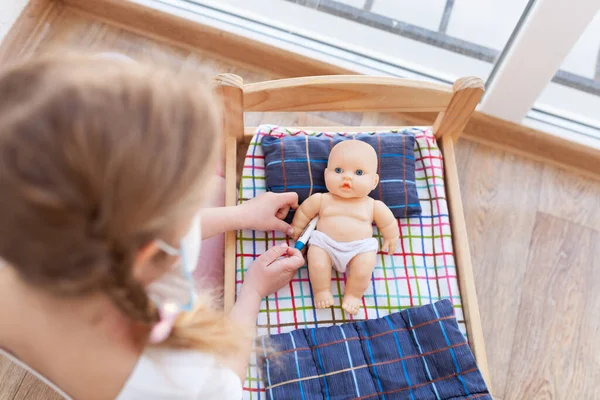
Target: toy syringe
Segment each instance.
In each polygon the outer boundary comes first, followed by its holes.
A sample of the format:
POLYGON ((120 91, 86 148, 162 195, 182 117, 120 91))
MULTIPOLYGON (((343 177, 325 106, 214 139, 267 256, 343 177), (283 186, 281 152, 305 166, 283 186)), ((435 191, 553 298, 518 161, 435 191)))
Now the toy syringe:
POLYGON ((307 226, 303 232, 297 240, 295 246, 296 249, 301 250, 305 247, 309 240, 311 235, 315 229, 319 218, 318 216, 312 219, 307 226))

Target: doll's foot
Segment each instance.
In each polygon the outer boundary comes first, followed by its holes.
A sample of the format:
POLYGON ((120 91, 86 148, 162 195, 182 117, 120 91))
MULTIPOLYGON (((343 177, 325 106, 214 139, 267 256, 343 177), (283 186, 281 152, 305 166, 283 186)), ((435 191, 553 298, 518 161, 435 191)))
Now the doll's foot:
POLYGON ((342 306, 343 309, 349 313, 353 315, 357 314, 361 306, 361 299, 348 294, 346 294, 343 299, 342 306))
POLYGON ((331 291, 323 291, 319 292, 314 293, 314 303, 316 308, 319 309, 328 308, 333 306, 333 296, 331 291))

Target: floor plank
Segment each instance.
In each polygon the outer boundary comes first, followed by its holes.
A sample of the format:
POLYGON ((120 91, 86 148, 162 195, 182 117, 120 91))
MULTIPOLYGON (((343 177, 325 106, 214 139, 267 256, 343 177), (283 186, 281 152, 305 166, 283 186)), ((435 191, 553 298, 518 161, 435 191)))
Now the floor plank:
POLYGON ((472 142, 460 140, 456 148, 460 183, 479 304, 494 395, 503 397, 511 354, 505 350, 512 348, 523 281, 526 272, 529 244, 535 221, 539 198, 542 164, 496 149, 472 142))
POLYGON ((540 211, 566 219, 570 221, 593 229, 600 230, 600 181, 591 180, 580 176, 575 173, 554 167, 547 166, 544 171, 542 185, 540 211))
POLYGON ((64 398, 56 393, 56 392, 46 385, 41 383, 37 378, 32 375, 28 373, 25 377, 22 384, 13 399, 16 400, 61 400, 64 398))
POLYGON ((17 366, 7 359, 1 356, 0 357, 0 400, 10 400, 14 398, 20 387, 26 374, 26 371, 17 366))
POLYGON ((585 315, 586 304, 598 302, 598 291, 592 293, 591 277, 594 273, 594 260, 600 257, 600 250, 597 246, 599 236, 598 232, 544 213, 538 213, 531 243, 531 251, 521 297, 521 301, 506 390, 506 399, 594 399, 592 392, 596 390, 595 383, 584 385, 582 375, 577 373, 576 366, 582 363, 581 353, 596 353, 598 336, 592 336, 600 325, 597 315, 585 315), (584 325, 590 329, 582 329, 584 325))
MULTIPOLYGON (((580 345, 578 351, 575 356, 575 368, 574 375, 580 377, 573 383, 573 392, 578 393, 589 393, 588 399, 600 399, 600 352, 598 344, 598 340, 600 337, 600 322, 597 320, 600 315, 600 250, 596 248, 592 261, 593 265, 592 272, 587 280, 587 295, 585 298, 586 303, 584 313, 585 317, 581 323, 580 328, 580 345)), ((600 241, 600 234, 597 234, 591 246, 597 246, 600 241)))

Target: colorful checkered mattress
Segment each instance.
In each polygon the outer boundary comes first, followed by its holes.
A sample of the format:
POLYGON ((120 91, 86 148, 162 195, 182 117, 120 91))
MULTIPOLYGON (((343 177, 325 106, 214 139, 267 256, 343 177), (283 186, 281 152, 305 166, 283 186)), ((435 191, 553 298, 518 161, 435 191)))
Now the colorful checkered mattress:
MULTIPOLYGON (((340 306, 345 282, 345 275, 333 271, 334 308, 318 310, 314 308, 307 266, 301 268, 289 285, 263 300, 257 323, 257 335, 285 333, 297 329, 330 326, 356 320, 379 318, 407 308, 432 303, 441 299, 451 299, 460 330, 466 335, 452 244, 451 230, 445 189, 442 156, 430 128, 410 128, 415 135, 416 181, 422 212, 420 216, 398 219, 400 230, 400 243, 393 257, 380 253, 373 274, 372 283, 364 296, 362 308, 357 316, 348 315, 340 306)), ((265 135, 312 135, 317 133, 292 130, 271 125, 262 125, 258 129, 250 144, 245 160, 240 187, 239 202, 243 202, 266 191, 264 156, 260 142, 265 135)), ((244 279, 244 273, 255 259, 273 246, 291 242, 280 233, 244 230, 238 232, 236 256, 236 291, 240 289, 244 279)), ((258 367, 256 357, 252 357, 244 387, 244 399, 265 399, 265 386, 258 367)), ((374 237, 383 242, 380 232, 374 227, 374 237)), ((346 134, 342 133, 324 133, 328 135, 346 134)))

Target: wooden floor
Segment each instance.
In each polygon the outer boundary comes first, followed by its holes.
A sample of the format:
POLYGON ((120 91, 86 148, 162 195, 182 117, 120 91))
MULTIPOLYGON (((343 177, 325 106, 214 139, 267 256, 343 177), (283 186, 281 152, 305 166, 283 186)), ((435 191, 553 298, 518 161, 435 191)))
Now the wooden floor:
MULTIPOLYGON (((600 399, 600 229, 600 183, 525 157, 463 139, 457 143, 458 166, 490 370, 495 399, 600 399)), ((204 67, 216 72, 234 72, 250 82, 279 77, 263 68, 232 63, 215 55, 181 49, 100 22, 65 7, 54 11, 41 39, 30 51, 41 52, 61 46, 97 51, 111 50, 161 63, 178 70, 204 67)), ((301 125, 345 125, 404 124, 391 116, 372 113, 358 114, 272 114, 248 115, 246 125, 255 125, 261 122, 301 125)), ((55 399, 49 389, 6 360, 0 359, 0 400, 17 399, 55 399)))

